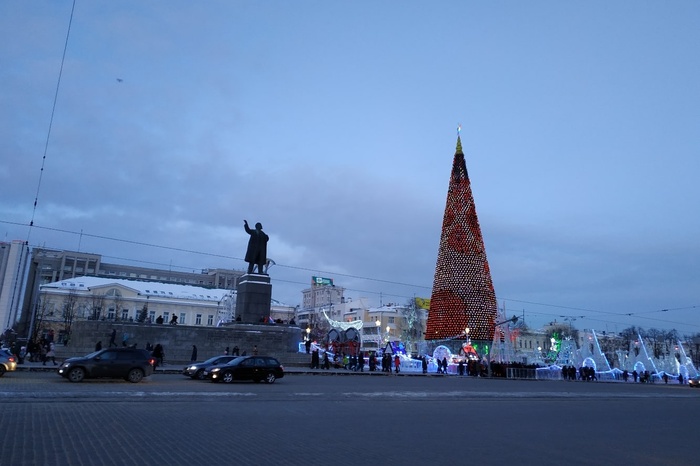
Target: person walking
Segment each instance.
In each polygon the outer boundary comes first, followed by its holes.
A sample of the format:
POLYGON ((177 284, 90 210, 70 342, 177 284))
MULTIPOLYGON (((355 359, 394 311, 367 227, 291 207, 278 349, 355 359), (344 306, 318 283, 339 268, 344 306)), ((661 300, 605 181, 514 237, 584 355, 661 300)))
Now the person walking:
POLYGON ((192 346, 191 361, 191 362, 195 362, 197 359, 197 346, 193 344, 192 346))
POLYGON ((53 365, 57 365, 56 361, 55 360, 55 345, 52 341, 50 344, 49 342, 49 347, 43 364, 46 365, 46 360, 51 360, 53 364, 53 365))
POLYGON ((161 344, 159 343, 155 345, 155 346, 152 353, 153 358, 155 358, 156 362, 155 368, 156 367, 164 365, 164 350, 161 344))
POLYGON ((112 331, 110 335, 109 345, 110 349, 113 345, 114 346, 116 347, 117 345, 115 341, 116 335, 116 329, 112 329, 112 331))
POLYGON ((95 346, 95 351, 100 351, 102 348, 102 342, 100 341, 98 341, 95 346))
POLYGON ((400 362, 401 364, 400 358, 398 354, 396 354, 394 358, 395 369, 395 373, 399 373, 400 371, 400 362))
POLYGON ((39 348, 40 360, 42 361, 43 365, 46 365, 47 355, 48 351, 47 349, 48 343, 45 342, 47 341, 42 341, 39 348))

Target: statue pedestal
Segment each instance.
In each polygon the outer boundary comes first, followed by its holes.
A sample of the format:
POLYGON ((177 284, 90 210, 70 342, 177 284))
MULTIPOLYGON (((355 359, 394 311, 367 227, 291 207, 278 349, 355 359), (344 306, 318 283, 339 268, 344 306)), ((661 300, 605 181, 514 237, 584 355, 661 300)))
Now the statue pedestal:
POLYGON ((271 287, 269 275, 255 274, 244 274, 240 279, 237 285, 236 310, 236 321, 240 317, 240 323, 253 323, 257 324, 261 323, 261 319, 266 318, 270 316, 271 299, 271 287))

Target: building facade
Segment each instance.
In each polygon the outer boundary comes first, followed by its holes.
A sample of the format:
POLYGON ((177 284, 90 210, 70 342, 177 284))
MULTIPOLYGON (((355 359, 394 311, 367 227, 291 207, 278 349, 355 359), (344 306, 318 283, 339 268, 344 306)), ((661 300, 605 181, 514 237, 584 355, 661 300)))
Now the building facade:
POLYGON ((56 334, 57 341, 64 341, 70 334, 72 324, 76 321, 89 320, 155 323, 200 326, 217 326, 231 319, 232 312, 235 313, 235 291, 165 283, 134 280, 93 277, 78 277, 45 284, 40 287, 37 311, 32 321, 33 333, 38 338, 51 331, 56 334))
POLYGON ((313 329, 317 327, 324 327, 326 324, 326 320, 323 315, 323 310, 331 319, 338 320, 343 320, 343 316, 346 300, 344 296, 345 288, 334 285, 333 279, 329 278, 316 277, 312 277, 311 287, 306 289, 302 290, 302 305, 296 314, 296 322, 300 327, 313 329))
POLYGON ((126 280, 135 280, 184 285, 215 289, 235 290, 239 279, 244 273, 243 271, 224 269, 205 269, 200 272, 186 272, 126 265, 103 262, 101 254, 43 248, 33 248, 26 272, 25 286, 21 298, 21 318, 17 327, 23 335, 28 334, 31 318, 38 310, 40 287, 47 284, 80 277, 96 277, 126 280))
POLYGON ((0 242, 0 331, 13 330, 22 312, 23 296, 26 286, 26 275, 28 264, 29 251, 25 241, 16 240, 11 242, 0 242))

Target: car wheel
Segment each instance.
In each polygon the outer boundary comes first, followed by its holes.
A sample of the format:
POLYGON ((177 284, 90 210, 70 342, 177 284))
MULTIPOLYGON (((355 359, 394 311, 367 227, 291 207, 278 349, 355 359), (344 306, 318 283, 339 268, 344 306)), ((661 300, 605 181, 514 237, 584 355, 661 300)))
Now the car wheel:
POLYGON ((228 383, 232 383, 234 379, 234 377, 232 373, 228 371, 227 371, 223 373, 221 377, 221 381, 228 384, 228 383))
POLYGON ((194 375, 193 378, 197 379, 198 380, 204 380, 205 378, 203 369, 199 369, 194 375))
POLYGON ((82 368, 78 367, 71 369, 68 374, 68 377, 69 381, 74 382, 81 382, 84 380, 85 376, 85 372, 82 368))
POLYGON ((130 370, 127 376, 127 380, 132 383, 136 383, 140 382, 143 378, 144 377, 144 373, 141 369, 135 368, 130 370))
POLYGON ((0 377, 4 375, 6 371, 5 367, 2 365, 0 365, 0 377))
POLYGON ((265 381, 266 383, 271 384, 275 382, 276 378, 275 374, 271 372, 269 372, 266 376, 265 381))

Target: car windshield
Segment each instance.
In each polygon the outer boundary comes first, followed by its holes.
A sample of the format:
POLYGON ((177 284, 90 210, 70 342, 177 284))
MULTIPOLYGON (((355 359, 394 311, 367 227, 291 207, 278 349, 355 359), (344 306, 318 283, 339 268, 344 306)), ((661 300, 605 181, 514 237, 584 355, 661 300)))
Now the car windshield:
POLYGON ((86 358, 92 358, 96 356, 100 353, 104 351, 105 350, 98 350, 100 351, 96 351, 85 356, 83 357, 86 358))
POLYGON ((199 364, 213 364, 216 360, 220 358, 222 356, 216 356, 211 358, 210 358, 200 363, 196 363, 199 364))

